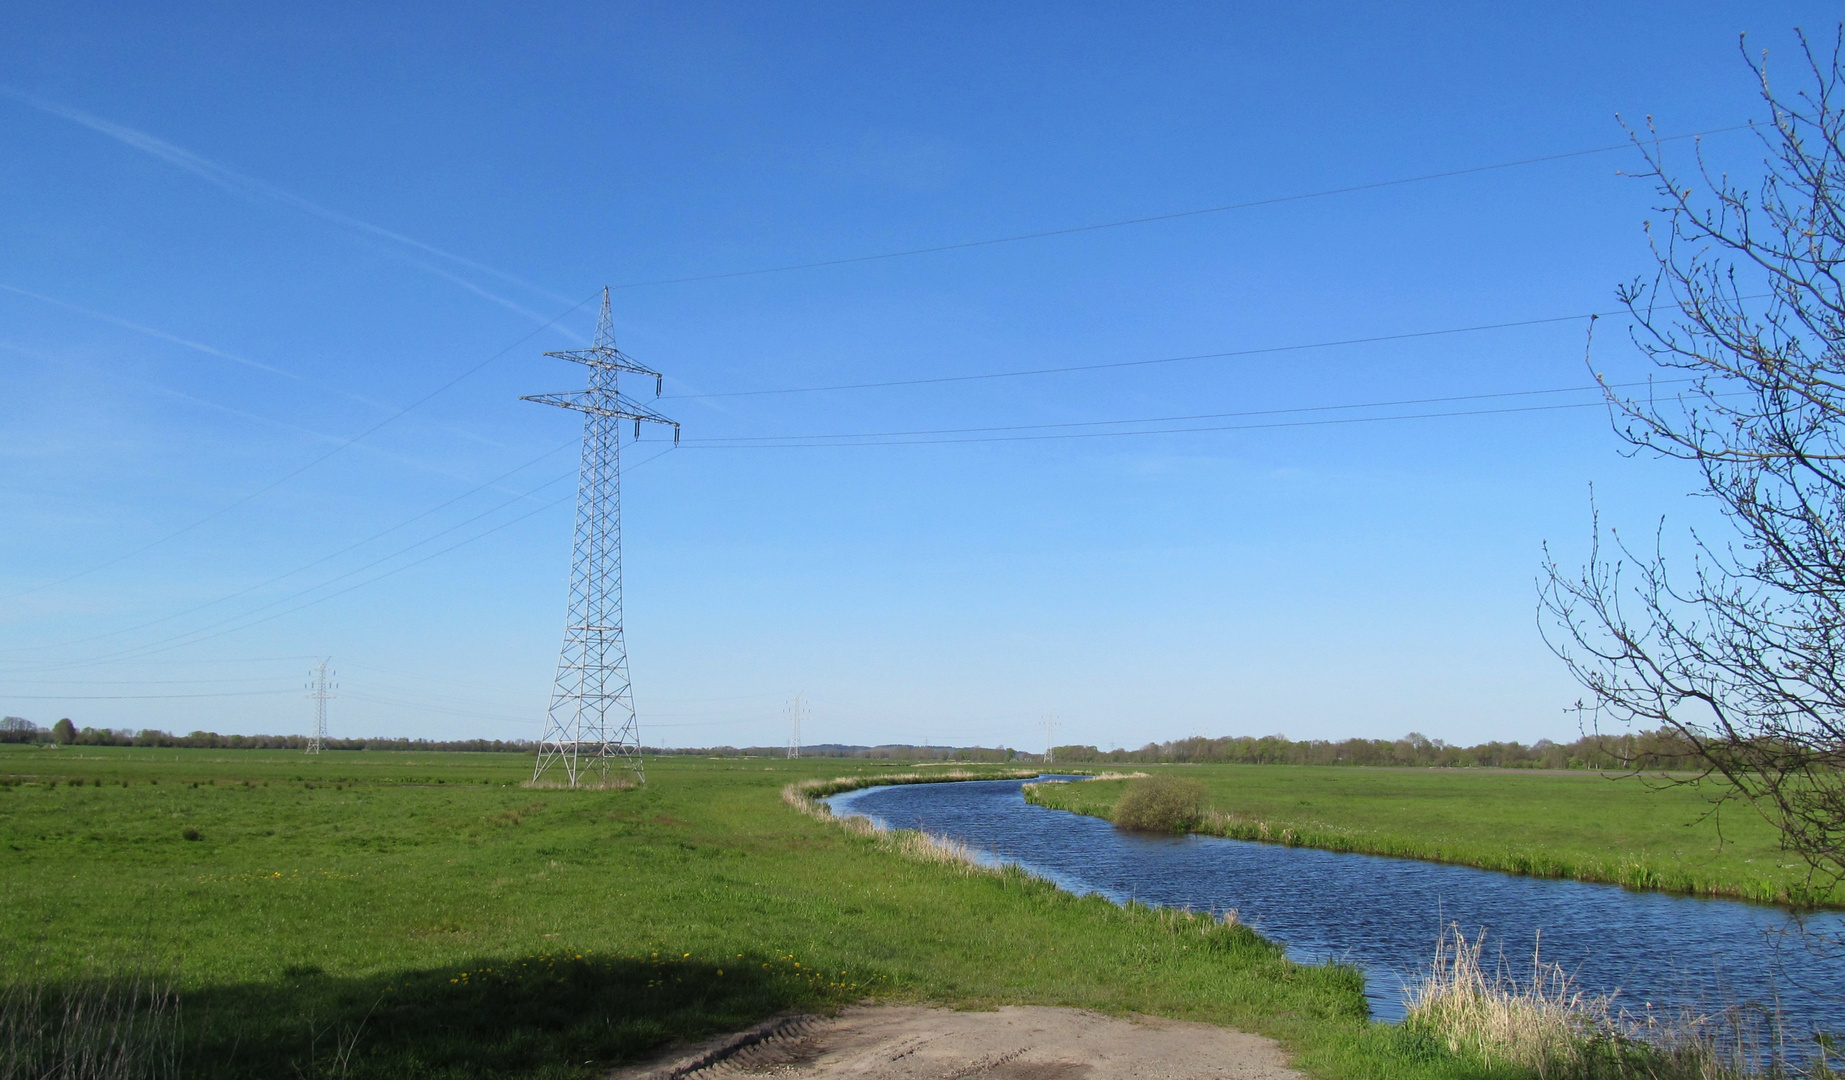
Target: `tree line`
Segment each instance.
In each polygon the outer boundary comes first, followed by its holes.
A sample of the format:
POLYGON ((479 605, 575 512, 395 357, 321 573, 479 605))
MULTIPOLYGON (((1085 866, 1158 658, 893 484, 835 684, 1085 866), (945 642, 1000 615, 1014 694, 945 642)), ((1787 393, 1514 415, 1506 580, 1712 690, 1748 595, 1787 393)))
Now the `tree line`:
MULTIPOLYGON (((1203 763, 1397 767, 1680 770, 1700 767, 1697 749, 1675 731, 1666 729, 1636 734, 1586 736, 1565 744, 1541 738, 1532 744, 1492 741, 1466 747, 1412 733, 1398 739, 1292 740, 1283 735, 1194 738, 1149 743, 1137 749, 1102 749, 1087 745, 1056 746, 1049 761, 1072 764, 1148 764, 1203 763)), ((224 735, 204 730, 178 735, 155 729, 134 730, 78 727, 65 718, 47 730, 15 716, 0 720, 0 742, 61 745, 305 751, 309 738, 302 735, 224 735)), ((955 747, 890 744, 871 746, 831 743, 800 747, 803 758, 1043 764, 1045 755, 1006 747, 955 747)), ((326 738, 325 750, 359 750, 536 753, 534 741, 487 739, 447 740, 374 738, 326 738)), ((784 757, 785 747, 726 745, 702 748, 645 748, 647 755, 738 757, 784 757)))
POLYGON ((1490 741, 1468 747, 1413 733, 1398 739, 1292 740, 1282 735, 1210 738, 1198 737, 1147 744, 1139 749, 1101 750, 1092 745, 1055 746, 1050 759, 1055 763, 1101 764, 1208 763, 1394 767, 1683 770, 1703 768, 1695 747, 1675 731, 1662 730, 1620 735, 1589 735, 1565 744, 1541 738, 1532 744, 1490 741))
MULTIPOLYGON (((158 729, 129 730, 88 727, 78 728, 66 717, 46 729, 20 718, 10 716, 0 720, 0 743, 32 743, 52 745, 272 750, 306 751, 310 738, 303 735, 224 735, 201 730, 178 736, 158 729)), ((461 740, 439 740, 373 737, 369 738, 326 738, 321 745, 328 750, 372 750, 536 753, 536 743, 526 740, 471 739, 461 740)))

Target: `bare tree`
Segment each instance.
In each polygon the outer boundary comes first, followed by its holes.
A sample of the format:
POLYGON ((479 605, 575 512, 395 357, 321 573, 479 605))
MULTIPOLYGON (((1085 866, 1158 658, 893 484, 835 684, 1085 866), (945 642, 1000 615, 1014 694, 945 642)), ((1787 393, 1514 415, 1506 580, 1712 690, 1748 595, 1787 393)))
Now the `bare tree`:
POLYGON ((1634 132, 1665 220, 1647 225, 1657 272, 1619 290, 1634 321, 1633 339, 1662 372, 1644 397, 1618 393, 1598 374, 1618 433, 1633 449, 1690 463, 1734 533, 1720 541, 1690 533, 1691 566, 1670 572, 1662 535, 1640 555, 1597 522, 1591 561, 1577 573, 1564 574, 1547 552, 1540 586, 1549 642, 1589 693, 1581 706, 1596 727, 1610 721, 1676 732, 1727 789, 1762 812, 1809 867, 1808 885, 1817 895, 1845 878, 1845 341, 1845 103, 1840 102, 1842 25, 1827 52, 1802 35, 1801 88, 1790 94, 1771 84, 1765 60, 1746 57, 1770 116, 1757 130, 1767 152, 1759 182, 1745 187, 1712 167, 1700 148, 1689 183, 1671 173, 1652 131, 1634 132))

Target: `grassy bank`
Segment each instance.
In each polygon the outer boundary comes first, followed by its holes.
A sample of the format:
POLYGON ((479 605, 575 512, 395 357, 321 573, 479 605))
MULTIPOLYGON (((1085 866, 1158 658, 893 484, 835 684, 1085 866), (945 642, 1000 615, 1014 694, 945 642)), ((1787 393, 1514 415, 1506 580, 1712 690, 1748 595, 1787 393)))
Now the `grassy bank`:
MULTIPOLYGON (((788 784, 839 776, 841 762, 657 759, 644 790, 524 790, 525 758, 484 754, 236 751, 8 748, 0 751, 1 962, 12 1000, 55 1015, 60 1001, 105 999, 109 980, 135 976, 179 995, 170 1049, 184 1077, 588 1077, 670 1042, 737 1028, 782 1011, 826 1009, 867 997, 977 1007, 1005 1003, 1065 1005, 1221 1022, 1281 1038, 1307 1070, 1327 1078, 1476 1076, 1479 1066, 1414 1033, 1367 1022, 1358 974, 1346 968, 1297 966, 1243 926, 1071 896, 1016 871, 993 873, 938 859, 905 857, 898 843, 790 809, 780 794, 788 784)), ((915 776, 928 770, 861 764, 852 771, 874 777, 915 776)))
MULTIPOLYGON (((1193 779, 1205 788, 1209 809, 1195 831, 1245 840, 1451 863, 1516 874, 1610 883, 1636 888, 1778 903, 1845 906, 1845 895, 1812 887, 1805 867, 1780 848, 1775 831, 1747 807, 1731 805, 1718 817, 1711 813, 1718 787, 1673 786, 1584 772, 1480 771, 1202 765, 1148 768, 1193 779)), ((1033 786, 1026 797, 1040 805, 1111 818, 1128 782, 1110 780, 1033 786)))

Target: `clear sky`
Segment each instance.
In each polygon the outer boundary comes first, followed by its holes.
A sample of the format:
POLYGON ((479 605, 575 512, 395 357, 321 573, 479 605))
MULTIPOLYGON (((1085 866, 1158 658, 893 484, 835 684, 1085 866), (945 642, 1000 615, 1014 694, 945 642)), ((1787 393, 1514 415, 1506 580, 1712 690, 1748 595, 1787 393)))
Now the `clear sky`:
MULTIPOLYGON (((628 633, 644 737, 652 744, 780 743, 788 696, 807 697, 807 741, 1043 744, 1046 713, 1063 741, 1123 746, 1194 734, 1573 739, 1575 690, 1538 635, 1534 583, 1545 544, 1578 563, 1587 546, 1592 483, 1605 519, 1636 532, 1698 519, 1687 472, 1621 456, 1604 414, 1584 387, 1584 319, 1651 264, 1641 226, 1652 202, 1631 150, 1556 158, 1625 141, 1615 114, 1679 135, 1762 119, 1737 35, 1793 77, 1793 27, 1832 33, 1833 4, 464 4, 72 4, 29 1, 0 7, 0 710, 44 723, 288 733, 310 722, 301 683, 318 655, 340 672, 332 734, 536 738, 561 639, 579 417, 518 398, 580 386, 582 369, 541 354, 588 340, 598 288, 611 284, 620 346, 668 375, 659 408, 685 425, 678 451, 654 431, 624 449, 628 633), (1245 203, 1240 209, 866 261, 841 261, 1245 203), (1072 366, 1090 370, 925 382, 1072 366)), ((1646 370, 1615 320, 1597 330, 1595 368, 1626 379, 1646 370)), ((1713 159, 1748 173, 1761 150, 1735 131, 1703 140, 1713 159)))

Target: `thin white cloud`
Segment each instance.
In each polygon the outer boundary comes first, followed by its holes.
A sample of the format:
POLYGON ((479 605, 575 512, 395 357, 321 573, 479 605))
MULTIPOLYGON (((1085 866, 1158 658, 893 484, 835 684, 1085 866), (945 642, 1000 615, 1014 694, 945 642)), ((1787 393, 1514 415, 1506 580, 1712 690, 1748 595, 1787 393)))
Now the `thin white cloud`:
MULTIPOLYGON (((237 364, 304 383, 310 381, 300 375, 268 364, 229 353, 211 346, 174 335, 164 331, 18 287, 0 283, 0 290, 32 299, 118 326, 237 364)), ((345 395, 363 401, 367 400, 353 395, 345 395)))
MULTIPOLYGON (((239 172, 145 132, 121 125, 68 105, 40 98, 0 85, 0 95, 42 112, 75 123, 193 174, 227 192, 249 200, 275 202, 348 229, 460 265, 522 287, 564 304, 573 301, 524 279, 416 239, 329 208, 271 184, 239 172)), ((409 260, 415 265, 541 322, 545 317, 422 262, 409 260)))
MULTIPOLYGON (((352 440, 297 424, 211 401, 181 391, 151 383, 135 380, 144 389, 190 403, 199 407, 267 426, 306 435, 322 443, 344 445, 352 440)), ((427 460, 408 456, 367 444, 360 443, 355 448, 388 460, 448 479, 466 481, 471 479, 467 474, 427 460)), ((520 494, 503 488, 494 489, 513 494, 520 494)))
MULTIPOLYGON (((155 339, 165 341, 221 359, 305 384, 383 412, 393 413, 400 411, 400 407, 307 378, 291 371, 224 351, 218 348, 120 317, 81 306, 53 297, 0 282, 0 291, 33 299, 90 318, 112 324, 155 339)), ((439 427, 474 441, 504 449, 506 445, 466 429, 439 422, 439 427)), ((40 358, 49 358, 43 353, 34 353, 40 358)))

